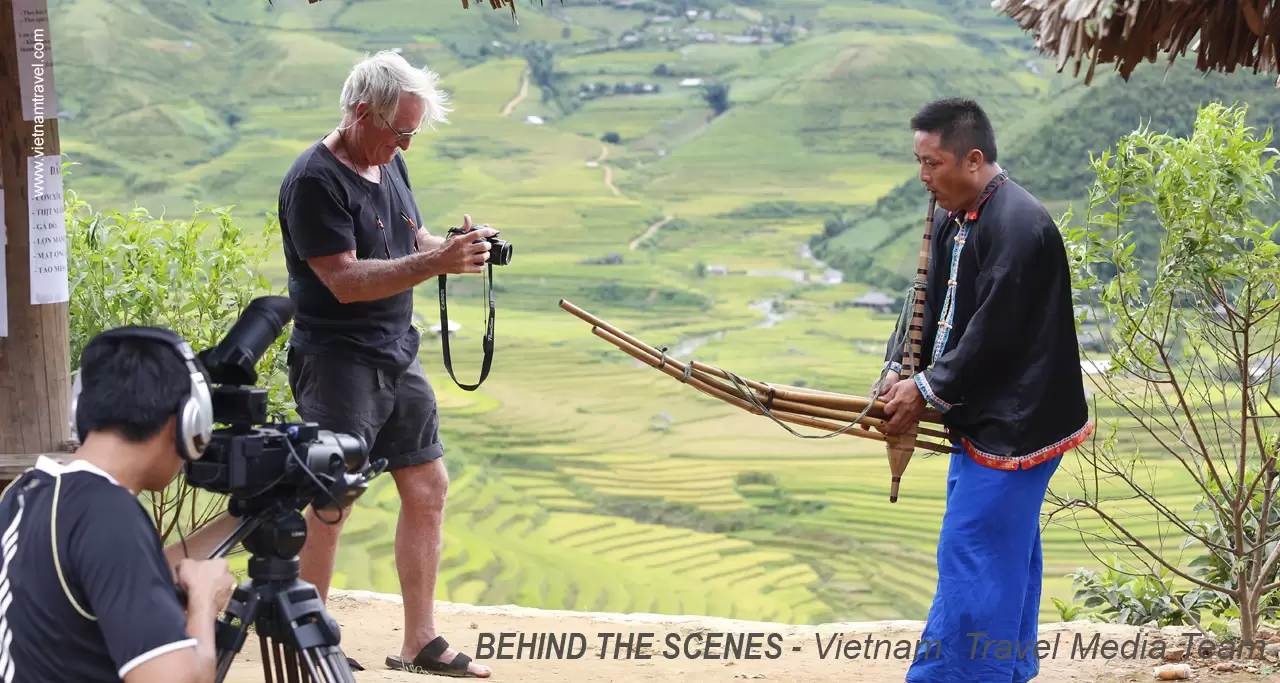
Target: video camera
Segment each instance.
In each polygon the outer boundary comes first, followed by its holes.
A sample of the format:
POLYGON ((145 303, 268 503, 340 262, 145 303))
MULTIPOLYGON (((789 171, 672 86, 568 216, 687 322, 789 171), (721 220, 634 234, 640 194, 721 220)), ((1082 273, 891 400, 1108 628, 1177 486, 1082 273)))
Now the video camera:
POLYGON ((267 423, 267 389, 253 387, 257 380, 256 364, 294 315, 294 303, 285 297, 269 296, 254 299, 219 344, 196 355, 209 375, 214 421, 229 426, 215 430, 201 459, 186 463, 186 480, 192 487, 230 496, 229 510, 238 517, 248 517, 275 508, 277 512, 302 511, 309 503, 317 510, 341 510, 355 501, 367 489, 369 480, 379 473, 369 462, 367 445, 361 436, 331 432, 314 423, 267 423))
POLYGON ((267 389, 256 388, 256 365, 293 316, 295 307, 287 297, 270 296, 254 299, 219 344, 196 355, 208 375, 214 423, 229 425, 214 431, 200 458, 185 464, 188 484, 207 491, 229 495, 228 512, 241 519, 236 528, 209 557, 223 557, 240 542, 250 554, 247 566, 249 580, 238 586, 216 627, 218 683, 224 681, 252 626, 259 638, 268 682, 273 658, 275 672, 284 680, 286 667, 290 681, 307 680, 319 683, 356 683, 340 646, 340 626, 326 611, 317 588, 301 580, 298 555, 306 542, 307 525, 301 513, 309 503, 316 510, 344 510, 365 492, 371 479, 382 471, 369 462, 369 449, 362 436, 331 432, 314 423, 267 423, 267 389))

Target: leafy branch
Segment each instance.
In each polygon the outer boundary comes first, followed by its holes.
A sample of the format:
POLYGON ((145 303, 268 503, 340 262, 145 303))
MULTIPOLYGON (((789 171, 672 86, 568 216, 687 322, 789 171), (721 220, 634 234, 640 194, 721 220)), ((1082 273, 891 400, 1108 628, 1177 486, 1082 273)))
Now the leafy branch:
MULTIPOLYGON (((1270 146, 1271 131, 1259 136, 1245 122, 1247 107, 1211 104, 1201 108, 1191 135, 1181 138, 1140 127, 1090 163, 1096 176, 1083 225, 1073 225, 1070 210, 1061 221, 1081 310, 1077 329, 1093 326, 1106 351, 1091 375, 1097 420, 1109 426, 1078 452, 1085 466, 1068 492, 1051 489, 1055 515, 1087 510, 1093 523, 1076 521, 1073 526, 1088 542, 1099 541, 1128 553, 1143 575, 1158 578, 1142 585, 1165 594, 1167 607, 1204 631, 1206 619, 1229 620, 1241 639, 1252 643, 1267 613, 1280 608, 1280 420, 1274 400, 1280 341, 1280 251, 1276 228, 1258 219, 1258 214, 1274 211, 1278 152, 1270 146), (1156 263, 1141 263, 1133 223, 1154 222, 1163 231, 1156 263), (1195 588, 1175 594, 1175 578, 1195 588), (1185 550, 1200 550, 1188 560, 1185 550)), ((1134 604, 1120 609, 1096 587, 1103 578, 1079 575, 1077 584, 1091 599, 1085 606, 1111 605, 1109 614, 1120 619, 1151 613, 1130 589, 1134 604)))
MULTIPOLYGON (((91 338, 104 330, 127 325, 147 325, 168 328, 183 337, 197 352, 219 342, 253 298, 276 293, 260 269, 274 247, 272 239, 278 232, 274 220, 268 221, 260 235, 250 235, 232 217, 230 209, 196 207, 191 218, 171 219, 152 216, 139 206, 129 211, 95 212, 71 191, 66 192, 67 231, 71 249, 69 318, 72 371, 78 370, 81 351, 91 338)), ((185 535, 205 525, 225 508, 225 497, 195 489, 180 476, 161 492, 144 494, 163 543, 175 533, 185 535)), ((268 388, 268 411, 272 419, 286 419, 293 407, 285 376, 286 329, 259 361, 260 386, 268 388)))

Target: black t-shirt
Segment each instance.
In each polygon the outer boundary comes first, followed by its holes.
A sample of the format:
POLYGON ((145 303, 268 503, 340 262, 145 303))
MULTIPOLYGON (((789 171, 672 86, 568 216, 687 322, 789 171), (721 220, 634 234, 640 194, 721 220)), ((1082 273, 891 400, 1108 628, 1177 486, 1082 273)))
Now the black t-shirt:
POLYGON ((290 345, 305 353, 334 354, 380 366, 401 369, 408 366, 417 354, 420 341, 417 330, 412 326, 413 292, 408 290, 381 300, 341 303, 307 264, 307 259, 355 250, 357 259, 396 259, 416 252, 416 228, 423 223, 412 193, 405 162, 398 152, 392 162, 381 166, 381 183, 370 182, 341 163, 320 140, 308 148, 294 162, 282 181, 278 209, 288 273, 289 293, 297 308, 290 345))
POLYGON ((0 675, 12 683, 120 681, 133 668, 159 655, 197 644, 186 631, 186 616, 153 523, 137 499, 105 473, 82 460, 63 466, 42 456, 35 467, 19 477, 0 499, 0 522, 3 568, 0 572, 0 624, 0 675), (57 495, 57 560, 51 542, 52 505, 59 471, 61 483, 57 495))

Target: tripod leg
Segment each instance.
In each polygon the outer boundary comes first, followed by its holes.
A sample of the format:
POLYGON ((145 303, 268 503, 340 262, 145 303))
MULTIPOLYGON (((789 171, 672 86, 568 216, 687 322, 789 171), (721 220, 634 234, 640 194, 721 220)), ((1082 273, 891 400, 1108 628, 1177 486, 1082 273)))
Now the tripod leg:
POLYGON ((300 671, 298 653, 293 647, 286 645, 284 649, 285 653, 286 666, 288 673, 288 683, 302 683, 301 679, 302 675, 300 671))
POLYGON ((253 623, 261 606, 261 602, 249 582, 245 582, 236 588, 223 615, 215 625, 215 643, 217 651, 217 669, 215 681, 221 683, 225 678, 234 658, 239 652, 246 638, 249 625, 253 623))
POLYGON ((272 641, 273 658, 275 666, 276 674, 278 683, 285 683, 285 673, 283 667, 283 645, 277 641, 272 641))
POLYGON ((330 646, 309 647, 300 651, 287 644, 263 636, 264 648, 264 671, 266 683, 276 682, 281 683, 356 683, 345 656, 340 650, 330 646), (273 680, 271 664, 275 669, 273 680))
POLYGON ((271 644, 265 634, 259 633, 259 638, 261 658, 263 668, 264 682, 271 683, 275 680, 270 667, 273 661, 271 644))
POLYGON ((291 585, 274 593, 272 607, 276 628, 280 629, 279 635, 302 660, 300 668, 310 674, 315 683, 356 683, 347 660, 339 645, 340 636, 337 622, 327 613, 316 589, 312 585, 295 580, 291 585))
POLYGON ((344 653, 339 648, 321 648, 309 648, 303 651, 303 656, 307 663, 308 669, 313 673, 315 683, 356 683, 344 653))

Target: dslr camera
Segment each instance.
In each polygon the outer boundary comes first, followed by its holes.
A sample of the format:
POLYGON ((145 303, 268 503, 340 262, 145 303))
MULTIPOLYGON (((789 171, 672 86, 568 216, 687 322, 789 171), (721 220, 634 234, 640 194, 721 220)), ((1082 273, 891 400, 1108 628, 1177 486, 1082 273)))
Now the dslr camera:
MULTIPOLYGON (((509 242, 495 237, 475 239, 472 243, 487 241, 491 247, 488 263, 493 265, 504 266, 509 264, 513 255, 513 245, 509 242)), ((460 227, 451 227, 446 233, 451 236, 458 236, 468 234, 475 231, 477 227, 473 225, 468 231, 460 227)))
POLYGON ((318 510, 342 510, 361 496, 378 473, 368 460, 368 446, 360 435, 331 432, 314 423, 267 423, 267 389, 253 387, 258 378, 255 366, 292 318, 296 307, 287 297, 267 296, 253 300, 219 344, 196 355, 210 378, 214 423, 229 425, 215 430, 201 459, 185 463, 185 477, 190 486, 229 496, 229 511, 239 517, 299 512, 309 504, 318 510))

